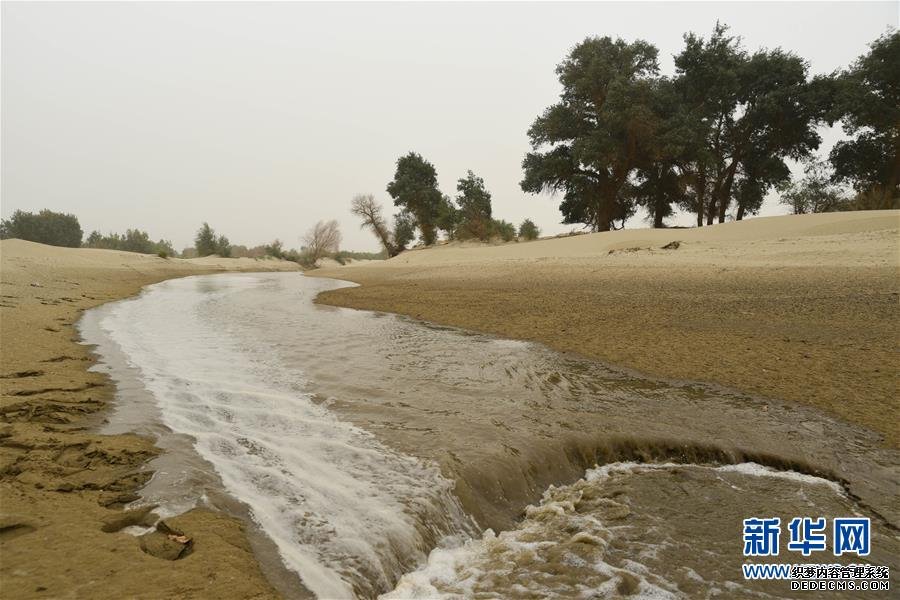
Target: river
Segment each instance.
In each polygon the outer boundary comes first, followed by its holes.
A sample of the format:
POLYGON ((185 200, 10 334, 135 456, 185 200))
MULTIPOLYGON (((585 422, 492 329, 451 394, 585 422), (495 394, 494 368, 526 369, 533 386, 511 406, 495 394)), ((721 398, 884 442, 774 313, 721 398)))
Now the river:
POLYGON ((748 583, 741 578, 741 519, 753 516, 870 516, 875 524, 871 563, 898 566, 898 453, 881 448, 875 435, 807 409, 696 383, 660 381, 549 350, 537 344, 494 338, 390 315, 319 306, 312 301, 320 291, 351 284, 288 273, 187 277, 149 286, 139 296, 87 311, 79 326, 84 341, 97 347, 98 366, 117 382, 117 403, 102 431, 152 434, 167 452, 149 465, 155 472, 137 504, 159 504, 162 517, 205 504, 228 510, 252 522, 260 559, 286 596, 327 598, 538 597, 692 597, 791 596, 784 582, 748 583))

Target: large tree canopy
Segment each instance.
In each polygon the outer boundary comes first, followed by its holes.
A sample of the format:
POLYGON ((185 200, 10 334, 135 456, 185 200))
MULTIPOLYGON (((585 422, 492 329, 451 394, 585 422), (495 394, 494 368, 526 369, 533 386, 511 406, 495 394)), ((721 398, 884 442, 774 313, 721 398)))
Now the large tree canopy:
POLYGON ((836 143, 829 157, 835 169, 835 180, 851 182, 858 192, 871 192, 877 188, 887 200, 899 196, 900 172, 900 32, 895 31, 881 37, 872 44, 870 52, 857 60, 851 67, 836 78, 836 90, 831 121, 841 119, 844 132, 853 139, 836 143))
POLYGON ((678 83, 688 110, 694 115, 704 134, 703 162, 698 169, 709 182, 707 206, 707 222, 723 222, 733 199, 735 181, 740 181, 745 204, 738 207, 738 214, 753 210, 754 198, 777 182, 786 171, 783 159, 802 159, 819 146, 820 139, 816 129, 820 112, 807 79, 807 65, 800 57, 780 49, 759 51, 749 56, 742 48, 739 39, 728 35, 727 27, 718 24, 709 39, 705 40, 693 34, 685 35, 685 48, 675 59, 678 83))
POLYGON ((394 178, 387 186, 387 191, 393 199, 395 204, 414 216, 424 243, 429 246, 436 241, 438 224, 444 205, 444 198, 437 186, 437 178, 434 166, 417 153, 411 152, 398 160, 394 178))
POLYGON ((564 197, 560 207, 565 223, 584 223, 599 231, 608 230, 616 220, 624 220, 634 213, 633 203, 625 190, 629 176, 646 154, 657 121, 650 106, 654 79, 658 71, 657 48, 644 41, 629 42, 603 37, 588 38, 574 48, 556 70, 563 89, 559 103, 551 106, 535 120, 528 132, 533 150, 523 160, 524 178, 520 184, 523 191, 537 193, 544 191, 562 192, 564 197))

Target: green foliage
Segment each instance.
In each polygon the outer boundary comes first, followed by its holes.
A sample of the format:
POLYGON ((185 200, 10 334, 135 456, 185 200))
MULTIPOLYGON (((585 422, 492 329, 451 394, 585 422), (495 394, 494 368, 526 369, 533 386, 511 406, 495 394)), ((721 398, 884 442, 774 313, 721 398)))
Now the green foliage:
POLYGON ((84 242, 85 247, 126 251, 147 254, 155 254, 166 257, 175 255, 176 253, 172 245, 168 240, 162 239, 156 242, 152 241, 147 232, 137 229, 128 229, 125 234, 111 233, 103 236, 99 231, 93 231, 84 242))
POLYGON ((208 223, 204 222, 198 231, 195 237, 195 248, 198 256, 202 257, 215 254, 217 249, 216 244, 216 238, 215 231, 210 227, 208 223))
POLYGON ((469 170, 466 177, 458 180, 456 202, 459 207, 458 211, 459 215, 454 237, 461 239, 475 239, 486 240, 491 236, 492 222, 491 193, 486 190, 483 179, 469 170))
POLYGON ((400 250, 406 249, 409 244, 414 240, 416 224, 415 217, 407 211, 402 211, 394 215, 394 226, 392 234, 395 247, 400 250))
POLYGON ((684 48, 675 58, 675 78, 659 77, 656 48, 644 41, 630 43, 605 37, 585 39, 556 69, 563 87, 561 99, 534 122, 528 133, 533 149, 522 162, 525 175, 520 187, 526 192, 563 192, 561 209, 564 223, 584 223, 596 231, 608 229, 634 214, 637 205, 645 207, 655 227, 661 227, 677 207, 695 212, 698 224, 724 221, 729 208, 736 205, 736 219, 758 211, 768 191, 790 177, 786 161, 807 158, 821 143, 816 129, 825 114, 831 87, 823 80, 807 81, 808 66, 800 57, 780 49, 747 52, 725 26, 718 23, 708 39, 691 33, 684 37, 684 48))
POLYGON ((0 221, 0 239, 18 238, 24 240, 56 246, 71 247, 80 247, 83 233, 77 218, 71 214, 59 213, 44 209, 37 214, 16 210, 10 218, 0 221))
POLYGON ((501 238, 504 242, 508 242, 514 240, 516 236, 516 227, 511 223, 504 220, 493 220, 492 227, 494 234, 501 238))
POLYGON ((826 163, 814 160, 809 160, 804 169, 805 176, 798 182, 789 181, 780 185, 779 190, 781 194, 780 202, 791 207, 794 214, 816 213, 837 211, 850 209, 849 201, 843 194, 840 188, 833 183, 833 178, 826 163))
POLYGON ((275 239, 272 243, 264 246, 264 251, 266 256, 270 256, 279 259, 284 259, 285 255, 283 244, 279 239, 275 239))
POLYGON ((437 237, 438 221, 441 215, 443 196, 437 187, 437 178, 434 166, 417 153, 412 152, 398 159, 394 178, 387 186, 387 191, 394 200, 394 204, 415 217, 416 224, 421 234, 422 241, 427 245, 433 244, 437 237))
POLYGON ((555 70, 563 87, 559 103, 550 107, 535 120, 528 132, 533 151, 527 154, 523 162, 525 176, 520 185, 523 191, 537 193, 544 191, 563 192, 564 197, 560 207, 565 223, 585 223, 597 231, 607 231, 615 221, 623 221, 634 213, 633 203, 624 190, 630 175, 649 151, 657 119, 652 110, 653 79, 658 72, 657 49, 645 41, 627 42, 604 37, 584 39, 555 70))
POLYGON ((838 142, 831 151, 830 158, 834 167, 836 180, 851 182, 858 192, 867 192, 879 188, 883 203, 890 204, 892 199, 899 197, 900 173, 900 32, 894 31, 882 36, 871 45, 869 53, 861 57, 847 70, 838 76, 833 87, 834 101, 829 120, 841 119, 843 131, 854 139, 838 142))
POLYGON ((437 216, 435 222, 437 228, 445 233, 449 239, 454 239, 462 216, 460 212, 448 196, 443 195, 437 209, 437 216))
POLYGON ((537 239, 540 235, 540 230, 532 220, 526 218, 520 225, 518 231, 518 239, 529 241, 537 239))
POLYGON ((195 248, 198 256, 202 257, 212 255, 217 255, 221 257, 231 257, 231 247, 228 238, 223 235, 216 236, 215 231, 210 227, 208 223, 204 222, 195 237, 195 248))
POLYGON ((226 258, 231 257, 231 247, 228 238, 223 235, 217 236, 215 248, 216 248, 215 254, 221 257, 226 258))
POLYGON ((807 82, 807 65, 800 57, 780 49, 758 51, 750 55, 742 48, 739 39, 729 35, 727 26, 718 24, 708 41, 689 33, 685 38, 685 48, 675 59, 677 77, 675 84, 697 131, 702 133, 702 144, 692 153, 696 158, 689 172, 695 175, 699 173, 709 186, 705 193, 707 222, 723 222, 734 197, 735 184, 739 183, 744 204, 738 206, 738 217, 754 210, 766 190, 783 179, 787 170, 784 159, 800 159, 809 155, 821 143, 816 127, 822 115, 816 89, 807 82))

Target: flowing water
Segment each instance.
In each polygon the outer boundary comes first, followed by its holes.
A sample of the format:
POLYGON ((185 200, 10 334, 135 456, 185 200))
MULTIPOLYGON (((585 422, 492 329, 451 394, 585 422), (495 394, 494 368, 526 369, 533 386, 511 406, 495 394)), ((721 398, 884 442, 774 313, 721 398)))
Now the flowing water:
POLYGON ((898 453, 878 448, 877 437, 813 412, 698 384, 655 381, 526 343, 502 340, 387 315, 317 306, 312 300, 320 291, 350 284, 283 273, 191 277, 149 286, 140 296, 88 311, 80 326, 84 340, 97 346, 100 365, 117 382, 118 402, 103 432, 135 431, 155 436, 166 452, 149 466, 156 471, 138 502, 158 504, 164 517, 200 505, 230 506, 219 497, 237 500, 271 548, 269 572, 277 565, 298 576, 306 590, 322 598, 377 597, 616 597, 791 596, 785 585, 744 584, 740 570, 740 522, 749 516, 868 515, 876 521, 872 563, 897 565, 896 507, 900 485, 898 453))

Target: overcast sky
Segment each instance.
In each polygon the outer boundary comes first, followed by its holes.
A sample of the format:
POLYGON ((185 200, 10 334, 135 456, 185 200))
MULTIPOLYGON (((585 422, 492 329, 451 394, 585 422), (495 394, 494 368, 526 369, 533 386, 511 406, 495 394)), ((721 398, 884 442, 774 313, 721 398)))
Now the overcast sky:
MULTIPOLYGON (((84 230, 120 231, 133 226, 172 240, 178 250, 192 243, 193 234, 204 219, 235 243, 251 246, 280 238, 289 246, 299 246, 300 235, 318 219, 338 218, 342 226, 345 249, 376 250, 378 245, 347 210, 354 193, 373 193, 393 212, 386 188, 398 157, 414 149, 436 165, 441 191, 454 196, 456 181, 470 168, 485 179, 497 217, 516 222, 531 216, 547 234, 573 229, 559 224, 558 197, 525 195, 518 187, 530 123, 561 91, 553 69, 573 45, 590 35, 649 40, 659 48, 663 73, 670 74, 685 31, 709 33, 718 19, 732 26, 750 49, 782 46, 808 59, 813 73, 832 72, 866 51, 867 44, 898 23, 898 3, 695 3, 457 4, 178 3, 2 3, 2 214, 44 208, 77 214, 84 230)), ((769 200, 763 214, 782 214, 784 208, 769 200)), ((638 218, 628 226, 646 226, 638 218)))

